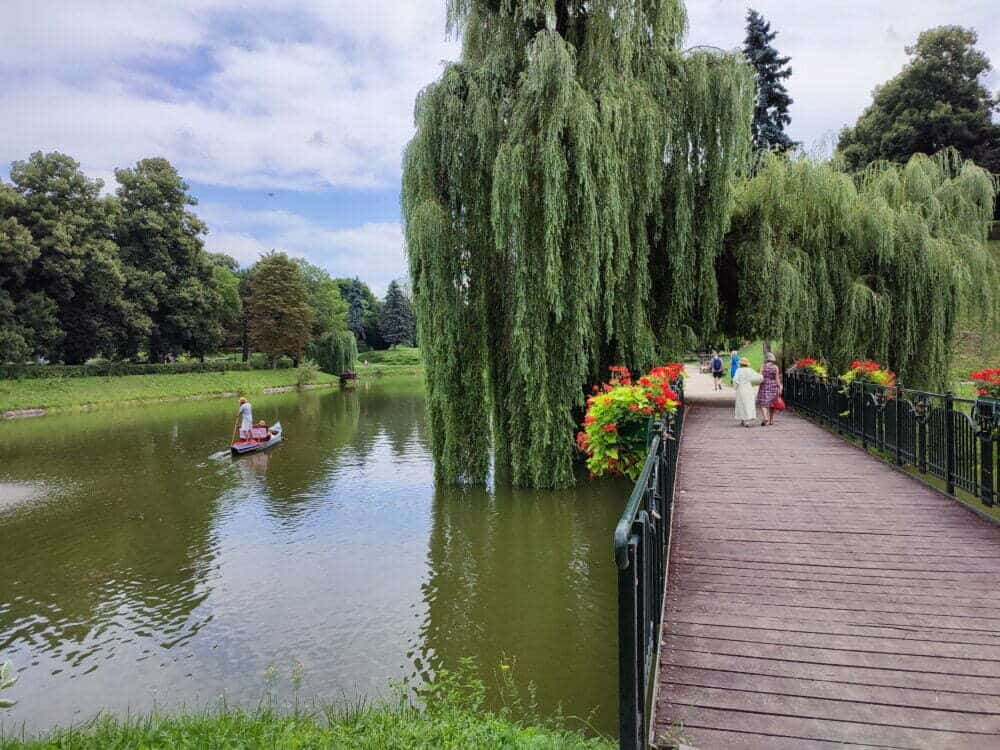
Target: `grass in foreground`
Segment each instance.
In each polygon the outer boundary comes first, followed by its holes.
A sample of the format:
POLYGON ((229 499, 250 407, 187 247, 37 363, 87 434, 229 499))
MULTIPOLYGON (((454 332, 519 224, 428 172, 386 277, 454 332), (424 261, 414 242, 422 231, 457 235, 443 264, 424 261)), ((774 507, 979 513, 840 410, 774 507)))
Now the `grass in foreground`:
MULTIPOLYGON (((265 388, 296 386, 298 373, 293 369, 205 373, 144 375, 44 379, 0 380, 0 411, 40 408, 51 409, 72 409, 90 405, 98 407, 102 405, 179 399, 232 393, 249 394, 262 392, 265 388)), ((315 384, 329 384, 337 381, 337 377, 319 372, 315 384)))
POLYGON ((333 748, 349 750, 425 749, 486 750, 505 748, 516 750, 611 750, 617 745, 604 738, 589 738, 556 725, 532 726, 485 708, 485 692, 482 683, 444 672, 422 696, 425 708, 415 708, 401 693, 397 704, 283 714, 265 707, 254 711, 224 709, 196 714, 165 715, 155 714, 135 719, 103 718, 81 729, 57 731, 41 738, 22 740, 0 735, 0 750, 114 750, 137 747, 146 750, 214 749, 265 750, 303 750, 307 748, 333 748))

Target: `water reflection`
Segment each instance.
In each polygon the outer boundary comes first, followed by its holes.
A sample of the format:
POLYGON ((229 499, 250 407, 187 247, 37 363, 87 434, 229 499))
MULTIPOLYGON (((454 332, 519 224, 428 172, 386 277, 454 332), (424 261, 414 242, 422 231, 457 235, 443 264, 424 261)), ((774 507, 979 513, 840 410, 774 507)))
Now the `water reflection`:
POLYGON ((255 399, 255 415, 284 424, 286 441, 270 451, 231 460, 224 452, 233 404, 217 400, 0 424, 0 482, 45 487, 45 498, 0 509, 0 659, 10 658, 21 672, 16 707, 0 720, 34 730, 89 718, 102 708, 118 711, 210 702, 224 694, 230 702, 253 703, 262 695, 267 667, 304 663, 303 699, 336 700, 347 694, 383 695, 389 680, 427 673, 471 655, 479 660, 488 683, 502 655, 516 659, 518 678, 535 682, 541 708, 583 715, 596 708, 596 727, 614 732, 614 575, 608 539, 625 490, 621 485, 586 483, 564 494, 436 487, 428 449, 421 383, 364 384, 352 391, 279 395, 255 399))

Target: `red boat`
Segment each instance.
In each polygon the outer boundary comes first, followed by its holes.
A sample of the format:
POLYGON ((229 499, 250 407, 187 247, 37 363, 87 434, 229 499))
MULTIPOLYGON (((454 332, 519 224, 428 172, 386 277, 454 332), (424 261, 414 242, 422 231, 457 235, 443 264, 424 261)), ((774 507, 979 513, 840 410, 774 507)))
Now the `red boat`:
POLYGON ((232 443, 230 452, 234 455, 241 455, 266 450, 282 441, 282 427, 279 421, 269 427, 264 423, 259 423, 251 428, 249 438, 242 438, 232 443))

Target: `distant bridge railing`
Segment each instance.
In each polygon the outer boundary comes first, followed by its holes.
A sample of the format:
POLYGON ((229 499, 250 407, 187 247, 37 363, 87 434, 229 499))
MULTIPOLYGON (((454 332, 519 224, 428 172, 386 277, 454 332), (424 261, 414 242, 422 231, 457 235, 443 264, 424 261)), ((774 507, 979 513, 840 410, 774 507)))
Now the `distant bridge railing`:
POLYGON ((836 378, 823 378, 792 371, 784 374, 784 397, 788 405, 861 442, 865 449, 872 448, 899 467, 912 466, 919 472, 941 480, 946 491, 954 496, 958 489, 978 498, 984 505, 992 507, 1000 497, 998 485, 1000 478, 1000 401, 958 398, 951 393, 942 394, 906 388, 855 382, 847 384, 836 378))
MULTIPOLYGON (((679 444, 684 422, 684 406, 682 402, 675 414, 662 422, 654 422, 650 434, 649 453, 614 533, 614 551, 618 574, 620 747, 624 750, 644 750, 649 747, 652 712, 659 652, 661 619, 666 585, 673 500, 679 444)), ((682 383, 674 386, 683 401, 682 383)))

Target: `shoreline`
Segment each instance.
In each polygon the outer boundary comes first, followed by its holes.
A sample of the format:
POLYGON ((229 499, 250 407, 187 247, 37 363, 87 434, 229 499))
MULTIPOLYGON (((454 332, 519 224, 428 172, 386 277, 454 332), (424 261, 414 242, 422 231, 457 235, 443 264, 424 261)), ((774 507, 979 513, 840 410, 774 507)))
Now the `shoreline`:
MULTIPOLYGON (((100 402, 58 407, 39 407, 8 410, 0 413, 0 421, 10 421, 34 418, 50 415, 77 412, 88 412, 104 409, 111 405, 118 407, 127 407, 151 404, 205 400, 220 398, 234 398, 241 394, 236 391, 229 391, 164 397, 100 402)), ((338 382, 332 381, 328 383, 307 384, 302 386, 272 386, 261 389, 258 393, 273 394, 304 390, 339 387, 338 382)))
MULTIPOLYGON (((84 401, 72 404, 51 406, 32 406, 0 410, 0 422, 32 419, 47 416, 102 410, 112 407, 131 407, 152 404, 161 404, 237 397, 254 393, 270 395, 305 390, 339 388, 339 379, 335 376, 324 374, 328 381, 305 384, 301 386, 294 384, 276 384, 251 388, 235 389, 231 387, 224 390, 172 395, 153 395, 137 398, 127 398, 120 400, 84 401)), ((356 368, 360 382, 374 380, 389 376, 420 376, 424 372, 422 367, 374 364, 356 368)), ((185 375, 157 375, 123 376, 135 378, 170 378, 172 383, 176 383, 178 378, 191 377, 185 375)), ((269 373, 275 371, 263 370, 256 372, 269 373)), ((103 382, 109 378, 100 378, 103 382)), ((283 373, 292 371, 277 371, 283 373)))

